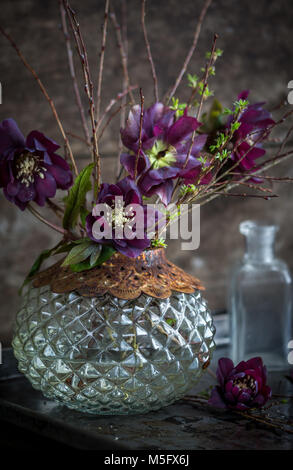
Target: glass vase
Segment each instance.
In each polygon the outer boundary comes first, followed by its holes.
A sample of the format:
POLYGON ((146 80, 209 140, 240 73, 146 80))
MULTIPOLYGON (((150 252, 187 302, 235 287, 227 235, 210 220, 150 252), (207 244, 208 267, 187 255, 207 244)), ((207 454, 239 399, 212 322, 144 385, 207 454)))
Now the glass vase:
MULTIPOLYGON (((49 284, 41 287, 30 287, 24 298, 23 305, 17 316, 13 343, 14 353, 19 363, 19 368, 35 388, 42 391, 45 396, 58 401, 70 408, 95 414, 123 414, 144 413, 161 408, 184 396, 188 390, 194 386, 208 365, 215 345, 213 340, 215 331, 210 313, 198 289, 193 293, 173 292, 166 298, 158 298, 142 293, 137 298, 121 299, 108 293, 92 297, 81 296, 77 291, 61 293, 53 292, 49 284)), ((164 272, 164 259, 156 255, 143 261, 139 268, 142 274, 155 272, 154 263, 159 269, 156 279, 157 289, 164 272)), ((128 276, 129 266, 125 265, 123 276, 128 276)), ((117 276, 117 267, 113 273, 117 276)))
POLYGON ((292 326, 291 277, 286 263, 275 257, 274 250, 275 237, 278 227, 274 225, 260 225, 251 221, 245 221, 240 224, 240 232, 246 237, 246 251, 244 257, 236 266, 232 274, 230 285, 229 300, 231 324, 231 340, 232 358, 235 363, 257 356, 261 356, 266 366, 271 370, 285 369, 287 365, 288 343, 291 337, 292 326))

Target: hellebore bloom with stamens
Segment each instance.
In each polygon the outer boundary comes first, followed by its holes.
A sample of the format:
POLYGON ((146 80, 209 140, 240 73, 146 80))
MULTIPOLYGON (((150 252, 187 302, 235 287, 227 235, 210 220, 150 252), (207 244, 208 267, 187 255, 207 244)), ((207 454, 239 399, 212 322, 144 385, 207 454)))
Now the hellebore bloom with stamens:
MULTIPOLYGON (((179 177, 187 184, 193 181, 200 173, 202 166, 197 157, 206 143, 207 136, 203 134, 196 136, 187 164, 185 163, 191 141, 191 134, 201 125, 196 119, 187 115, 187 110, 179 119, 175 120, 175 112, 161 103, 156 103, 144 111, 141 136, 142 144, 137 166, 137 185, 144 196, 158 195, 163 203, 167 205, 171 199, 173 188, 173 180, 179 177)), ((121 163, 128 172, 134 179, 136 158, 139 147, 140 117, 140 106, 136 105, 131 109, 125 128, 120 131, 123 144, 134 153, 121 155, 121 163)))
POLYGON ((29 133, 26 140, 13 119, 8 119, 1 122, 0 127, 0 187, 2 187, 5 195, 8 200, 14 203, 23 211, 31 200, 43 207, 47 199, 54 197, 58 188, 63 189, 67 189, 72 185, 73 179, 69 166, 65 160, 55 153, 60 146, 40 132, 35 130, 29 133))
MULTIPOLYGON (((266 151, 262 148, 261 141, 268 137, 267 128, 276 122, 271 118, 271 113, 263 108, 264 102, 248 105, 241 115, 239 121, 242 124, 234 134, 232 141, 235 147, 236 147, 231 156, 231 160, 235 163, 239 161, 236 171, 243 172, 249 172, 256 165, 255 160, 265 155, 266 151), (259 142, 255 144, 256 140, 259 142)), ((238 99, 246 100, 250 91, 246 90, 238 94, 238 99)), ((231 124, 228 121, 228 126, 231 124)))
POLYGON ((260 357, 255 357, 246 362, 242 361, 235 367, 231 359, 227 358, 221 358, 218 363, 217 374, 219 385, 213 388, 209 404, 221 408, 226 408, 240 410, 245 410, 249 408, 258 408, 263 406, 271 396, 271 389, 266 383, 267 378, 266 369, 260 357))
POLYGON ((86 221, 86 228, 88 236, 94 241, 99 243, 106 244, 111 243, 115 249, 126 256, 136 258, 143 251, 150 246, 150 240, 147 236, 147 231, 148 227, 147 220, 147 210, 146 206, 142 204, 142 198, 138 188, 132 179, 128 177, 114 184, 103 183, 99 194, 97 204, 104 204, 108 206, 113 210, 110 231, 110 239, 105 237, 98 239, 94 237, 94 224, 98 223, 101 228, 101 232, 105 231, 109 231, 108 221, 104 214, 97 214, 94 208, 91 214, 88 215, 86 221), (135 214, 137 222, 143 229, 142 237, 138 238, 137 236, 131 239, 126 237, 124 229, 130 224, 135 214), (135 211, 135 204, 142 207, 141 215, 135 211), (134 211, 127 211, 127 206, 131 208, 131 205, 134 205, 134 211), (117 231, 122 234, 121 238, 117 236, 117 231))

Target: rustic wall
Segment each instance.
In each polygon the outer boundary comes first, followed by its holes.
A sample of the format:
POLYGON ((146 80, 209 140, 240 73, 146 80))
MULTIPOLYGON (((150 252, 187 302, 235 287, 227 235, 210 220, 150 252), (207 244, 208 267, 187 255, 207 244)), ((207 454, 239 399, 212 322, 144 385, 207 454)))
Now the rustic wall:
MULTIPOLYGON (((293 78, 292 59, 292 30, 293 4, 291 0, 253 2, 249 0, 214 0, 203 29, 200 41, 190 67, 191 72, 196 73, 204 62, 204 52, 209 50, 214 31, 220 34, 219 46, 226 52, 217 65, 217 77, 210 83, 218 98, 227 106, 233 101, 240 90, 250 87, 252 100, 267 100, 270 106, 277 105, 287 94, 287 83, 293 78)), ((281 225, 278 241, 279 254, 286 259, 293 270, 293 247, 291 229, 293 221, 291 199, 293 190, 291 186, 283 186, 277 189, 281 197, 273 201, 232 199, 218 200, 203 208, 201 220, 201 245, 199 250, 193 254, 179 251, 179 243, 173 243, 169 251, 170 258, 201 277, 208 287, 206 295, 213 308, 224 308, 228 269, 242 253, 242 240, 238 232, 238 223, 246 218, 265 219, 281 225)), ((81 134, 69 77, 63 40, 59 27, 58 1, 48 0, 1 0, 1 23, 12 35, 48 87, 67 129, 81 134)), ((29 214, 23 214, 5 200, 1 194, 0 205, 1 275, 0 298, 0 342, 9 344, 13 318, 19 302, 17 291, 22 279, 40 250, 52 245, 57 238, 45 228, 36 223, 29 214)), ((189 46, 202 2, 198 0, 149 0, 147 19, 149 34, 160 83, 160 92, 163 93, 174 80, 189 46)), ((23 67, 15 53, 4 40, 0 37, 0 79, 3 89, 3 102, 0 107, 0 120, 9 117, 14 117, 25 134, 36 128, 59 141, 60 137, 48 106, 31 77, 23 67)), ((147 102, 152 99, 152 86, 142 36, 139 25, 139 0, 129 0, 129 19, 128 26, 131 81, 143 87, 147 102)), ((76 8, 89 50, 89 56, 95 76, 103 5, 103 1, 87 0, 82 1, 72 0, 72 4, 76 8)), ((121 89, 121 68, 114 35, 111 27, 106 53, 103 99, 103 105, 121 89)), ((105 134, 102 152, 105 157, 104 174, 111 178, 117 150, 118 120, 105 134)), ((76 139, 72 143, 75 153, 87 159, 86 149, 76 139)), ((292 175, 291 165, 285 164, 277 171, 292 175)), ((120 1, 115 0, 116 13, 120 13, 120 1)), ((186 92, 181 89, 183 100, 186 92)))

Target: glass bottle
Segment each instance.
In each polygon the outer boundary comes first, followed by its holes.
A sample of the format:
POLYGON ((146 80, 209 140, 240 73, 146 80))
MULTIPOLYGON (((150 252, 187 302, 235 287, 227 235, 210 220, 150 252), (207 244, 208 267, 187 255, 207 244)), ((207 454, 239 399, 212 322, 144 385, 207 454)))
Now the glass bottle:
POLYGON ((274 245, 275 237, 278 227, 274 225, 260 225, 252 221, 245 221, 240 224, 240 231, 246 238, 246 250, 243 260, 238 263, 234 269, 230 285, 229 302, 231 325, 231 352, 234 363, 257 356, 261 356, 266 366, 271 370, 279 370, 288 367, 287 357, 288 351, 288 343, 292 336, 291 285, 291 277, 286 263, 276 258, 274 254, 274 245))

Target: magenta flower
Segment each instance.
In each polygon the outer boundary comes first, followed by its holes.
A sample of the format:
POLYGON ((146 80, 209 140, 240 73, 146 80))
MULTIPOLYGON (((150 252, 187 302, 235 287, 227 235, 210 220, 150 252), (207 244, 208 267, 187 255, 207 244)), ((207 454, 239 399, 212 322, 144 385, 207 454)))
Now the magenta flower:
MULTIPOLYGON (((275 123, 268 111, 263 108, 264 102, 250 104, 243 112, 239 120, 242 123, 238 130, 234 133, 232 142, 236 148, 231 156, 232 161, 235 162, 239 161, 239 165, 237 167, 237 171, 244 172, 249 172, 256 165, 255 160, 263 156, 266 152, 262 147, 261 143, 269 134, 265 135, 265 132, 269 126, 275 123), (255 144, 256 140, 259 143, 255 144)), ((247 99, 249 91, 245 90, 238 95, 238 99, 247 99)), ((227 125, 231 125, 229 121, 227 125)))
POLYGON ((267 378, 266 369, 260 357, 255 357, 246 362, 242 361, 235 367, 231 359, 227 358, 222 358, 218 361, 217 376, 219 384, 213 389, 209 403, 214 406, 221 408, 225 408, 241 410, 245 410, 249 408, 255 408, 262 407, 271 396, 271 389, 266 383, 267 378))
MULTIPOLYGON (((170 202, 173 190, 173 180, 179 177, 187 184, 194 181, 201 171, 202 166, 197 157, 206 143, 207 135, 196 136, 187 165, 185 163, 190 143, 191 134, 201 125, 195 118, 187 116, 187 112, 175 121, 175 112, 161 103, 156 103, 144 112, 142 131, 142 145, 137 167, 137 173, 138 179, 137 184, 142 194, 148 197, 157 194, 165 205, 170 202)), ((140 105, 132 107, 129 115, 125 129, 120 130, 123 143, 133 153, 121 155, 121 163, 133 179, 134 177, 135 162, 139 144, 140 112, 140 105)))
POLYGON ((73 179, 69 166, 65 160, 54 152, 60 147, 53 141, 37 130, 31 132, 25 140, 16 123, 13 119, 8 119, 1 122, 0 127, 0 185, 7 199, 15 204, 23 211, 31 200, 43 207, 47 199, 54 197, 57 189, 67 189, 72 185, 73 179))
POLYGON ((110 231, 107 218, 100 214, 96 215, 95 208, 93 209, 92 213, 87 216, 86 223, 87 234, 93 241, 104 244, 112 244, 115 249, 126 256, 135 258, 144 250, 150 246, 150 239, 147 238, 147 229, 148 227, 146 215, 146 207, 142 203, 142 198, 138 188, 132 179, 128 177, 115 184, 110 184, 106 183, 102 184, 97 203, 106 205, 113 209, 115 208, 115 198, 119 197, 122 198, 123 205, 120 205, 118 212, 115 213, 115 217, 110 228, 111 239, 104 237, 97 239, 94 235, 93 225, 98 222, 102 232, 110 231), (124 233, 125 226, 131 222, 134 214, 127 213, 125 207, 134 204, 141 206, 143 215, 141 220, 137 216, 137 221, 143 228, 143 238, 134 237, 133 239, 127 238, 124 233), (115 229, 123 229, 123 234, 121 238, 117 237, 115 229))

